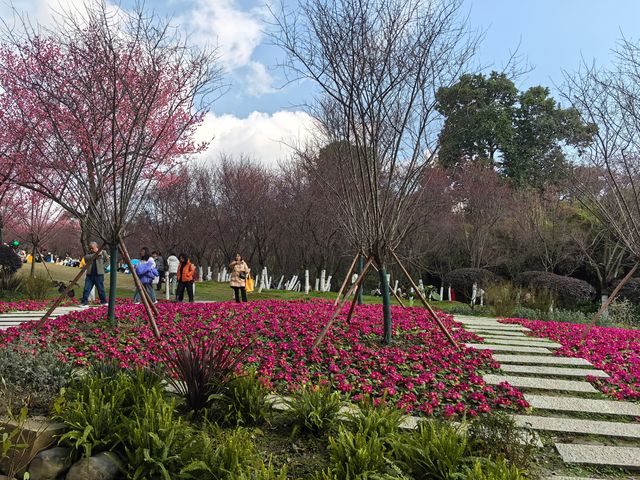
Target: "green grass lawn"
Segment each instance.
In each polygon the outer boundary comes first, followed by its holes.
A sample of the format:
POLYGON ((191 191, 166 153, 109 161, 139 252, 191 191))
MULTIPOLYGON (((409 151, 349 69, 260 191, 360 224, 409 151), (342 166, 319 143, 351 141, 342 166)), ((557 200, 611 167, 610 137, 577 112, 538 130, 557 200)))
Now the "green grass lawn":
MULTIPOLYGON (((196 300, 217 301, 226 301, 233 299, 233 294, 229 284, 212 281, 196 283, 196 300)), ((249 294, 249 300, 265 300, 269 299, 292 300, 298 300, 308 298, 321 298, 332 300, 336 299, 336 292, 321 293, 312 291, 308 296, 303 293, 281 290, 271 290, 260 293, 256 291, 249 294)), ((47 264, 50 273, 54 280, 69 283, 79 272, 79 268, 61 266, 54 264, 47 264)), ((117 273, 117 287, 116 294, 118 298, 132 298, 134 293, 134 285, 131 275, 117 273)), ((432 302, 432 307, 447 311, 452 308, 465 307, 460 302, 432 302)), ((382 302, 382 298, 364 294, 363 299, 366 304, 377 304, 382 302)), ((84 283, 84 277, 82 277, 74 288, 77 299, 81 296, 84 283)), ((36 263, 36 275, 49 278, 43 264, 36 263)), ((26 264, 19 271, 19 275, 23 277, 30 275, 30 265, 26 264)), ((52 298, 57 295, 57 290, 52 288, 47 296, 52 298)), ((111 275, 107 274, 105 278, 105 286, 108 290, 111 275)), ((1 298, 5 300, 24 298, 19 295, 1 298)), ((413 303, 414 306, 421 306, 420 301, 416 298, 413 303)), ((159 298, 165 298, 164 289, 159 298)), ((397 304, 396 300, 392 299, 393 304, 397 304)))

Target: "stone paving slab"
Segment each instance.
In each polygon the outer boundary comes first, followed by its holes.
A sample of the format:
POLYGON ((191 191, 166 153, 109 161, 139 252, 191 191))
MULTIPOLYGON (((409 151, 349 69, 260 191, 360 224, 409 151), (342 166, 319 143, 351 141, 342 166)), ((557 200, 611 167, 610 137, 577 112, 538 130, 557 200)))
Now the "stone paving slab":
POLYGON ((510 334, 505 335, 501 332, 483 332, 481 333, 475 333, 478 335, 486 339, 508 340, 519 341, 531 341, 549 343, 553 344, 558 342, 545 338, 540 338, 528 335, 524 332, 518 332, 514 334, 516 335, 510 334))
POLYGON ((494 354, 492 358, 501 363, 537 364, 560 365, 583 366, 593 366, 588 360, 581 358, 534 355, 521 355, 499 354, 494 354))
POLYGON ((523 394, 526 401, 534 408, 543 410, 575 412, 605 414, 612 415, 635 416, 640 416, 640 404, 613 400, 586 399, 575 397, 523 394))
POLYGON ((592 376, 600 378, 607 378, 610 376, 605 372, 598 369, 574 368, 553 367, 545 366, 525 365, 509 364, 501 365, 501 370, 510 373, 523 373, 535 375, 570 376, 568 377, 581 377, 592 376))
POLYGON ((489 326, 465 326, 465 330, 476 331, 502 332, 527 332, 531 331, 530 329, 516 325, 512 326, 503 327, 489 326))
POLYGON ((526 332, 520 331, 499 331, 473 330, 473 333, 484 337, 487 336, 491 336, 495 338, 533 338, 526 335, 526 332))
POLYGON ((517 425, 521 427, 530 427, 536 430, 541 430, 557 432, 581 434, 632 438, 636 439, 640 438, 640 424, 636 423, 628 423, 580 419, 552 417, 528 415, 511 415, 515 420, 517 425))
POLYGON ((528 339, 499 339, 489 338, 484 340, 488 343, 503 345, 526 346, 530 346, 550 348, 559 348, 562 346, 560 344, 552 342, 539 341, 536 339, 531 337, 528 339))
POLYGON ((555 445, 564 462, 571 463, 619 467, 633 469, 640 469, 640 448, 630 447, 620 447, 593 445, 571 444, 556 443, 555 445))
POLYGON ((543 480, 604 480, 590 477, 579 477, 559 476, 552 476, 548 477, 544 477, 546 478, 543 480))
POLYGON ((487 344, 468 343, 464 344, 468 347, 473 348, 480 350, 502 351, 509 352, 532 353, 550 354, 553 353, 549 349, 540 347, 518 346, 505 345, 487 344))
POLYGON ((485 382, 492 385, 496 385, 503 382, 507 382, 514 387, 519 387, 546 390, 566 391, 592 393, 599 393, 590 383, 583 381, 568 380, 548 379, 544 378, 524 377, 508 375, 487 374, 483 376, 485 382))

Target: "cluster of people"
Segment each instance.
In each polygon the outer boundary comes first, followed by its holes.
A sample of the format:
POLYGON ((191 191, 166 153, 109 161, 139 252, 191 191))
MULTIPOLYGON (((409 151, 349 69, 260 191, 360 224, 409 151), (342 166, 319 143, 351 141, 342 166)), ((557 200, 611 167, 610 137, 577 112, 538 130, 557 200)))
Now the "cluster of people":
MULTIPOLYGON (((177 256, 172 252, 166 259, 157 251, 151 252, 146 246, 140 250, 140 259, 134 264, 135 272, 148 297, 153 303, 157 303, 156 290, 160 291, 164 282, 168 282, 170 288, 175 285, 175 299, 179 302, 184 301, 185 291, 189 301, 194 303, 194 283, 197 279, 197 271, 195 266, 190 260, 187 254, 181 253, 177 256)), ((106 266, 110 259, 106 251, 100 251, 97 242, 90 242, 89 247, 89 253, 83 257, 83 261, 90 266, 87 271, 81 305, 87 306, 91 292, 95 286, 101 303, 106 306, 107 300, 104 285, 104 278, 106 266)), ((237 254, 229 266, 231 272, 230 285, 233 290, 236 303, 247 302, 247 292, 246 288, 247 280, 250 274, 250 269, 240 254, 237 254)), ((140 293, 137 288, 133 298, 134 303, 141 303, 140 293)))

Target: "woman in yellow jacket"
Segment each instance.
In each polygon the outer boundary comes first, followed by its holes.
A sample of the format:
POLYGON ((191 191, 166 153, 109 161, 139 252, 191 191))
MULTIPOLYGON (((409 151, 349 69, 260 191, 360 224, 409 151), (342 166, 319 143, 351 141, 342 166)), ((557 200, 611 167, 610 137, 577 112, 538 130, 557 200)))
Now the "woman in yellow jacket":
POLYGON ((246 280, 250 272, 250 269, 240 254, 236 254, 235 259, 229 266, 231 272, 230 283, 231 288, 234 290, 235 302, 240 303, 242 297, 242 302, 247 302, 246 280))

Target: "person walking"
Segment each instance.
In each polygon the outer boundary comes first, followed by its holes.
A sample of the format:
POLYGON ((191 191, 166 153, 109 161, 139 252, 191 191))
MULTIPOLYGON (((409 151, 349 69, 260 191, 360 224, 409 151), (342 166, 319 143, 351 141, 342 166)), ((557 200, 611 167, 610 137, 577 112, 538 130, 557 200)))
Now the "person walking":
MULTIPOLYGON (((148 294, 149 297, 153 303, 157 303, 155 292, 153 288, 153 282, 156 277, 158 277, 155 260, 151 256, 147 247, 142 247, 140 254, 140 260, 135 267, 135 271, 140 281, 148 294)), ((140 303, 140 292, 136 290, 134 297, 134 303, 140 303)))
POLYGON ((165 280, 165 270, 166 270, 164 258, 162 256, 159 251, 155 251, 152 256, 155 260, 156 264, 156 270, 158 271, 159 277, 158 275, 157 291, 161 291, 162 284, 165 280))
POLYGON ((98 256, 97 254, 99 249, 98 245, 95 241, 89 243, 89 253, 83 257, 85 264, 91 264, 86 274, 83 295, 81 301, 81 306, 88 307, 88 300, 92 290, 95 286, 97 290, 100 301, 103 306, 107 306, 107 301, 104 286, 104 265, 109 259, 109 255, 103 250, 98 256))
POLYGON ((176 302, 182 302, 184 298, 184 292, 186 289, 189 299, 190 304, 194 302, 194 297, 193 286, 195 278, 195 266, 190 261, 188 257, 185 253, 181 253, 178 258, 179 260, 179 264, 176 276, 178 283, 176 295, 176 302))
POLYGON ((235 301, 238 303, 243 302, 247 302, 246 283, 246 279, 250 272, 250 269, 240 254, 236 254, 234 261, 230 263, 229 267, 231 271, 230 285, 234 292, 235 301))
POLYGON ((180 263, 178 258, 175 253, 171 253, 167 259, 167 266, 168 280, 170 288, 170 294, 176 294, 176 289, 175 285, 177 281, 177 275, 180 263))

